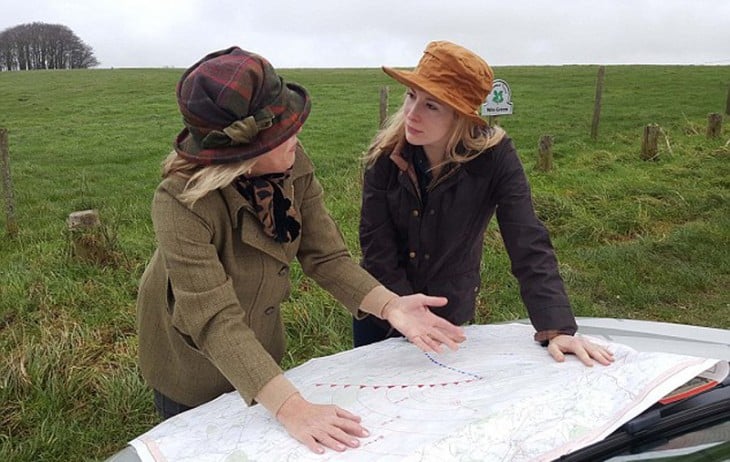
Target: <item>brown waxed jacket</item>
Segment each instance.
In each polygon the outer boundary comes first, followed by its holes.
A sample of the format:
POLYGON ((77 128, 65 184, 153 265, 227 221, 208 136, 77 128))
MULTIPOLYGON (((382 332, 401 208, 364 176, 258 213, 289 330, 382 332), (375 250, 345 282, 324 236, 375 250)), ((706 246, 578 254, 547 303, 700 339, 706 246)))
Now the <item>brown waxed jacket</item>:
POLYGON ((280 304, 290 293, 289 268, 296 257, 305 272, 357 316, 359 304, 370 291, 380 284, 352 260, 339 230, 325 208, 322 189, 314 174, 314 166, 299 146, 291 177, 285 181, 285 189, 289 191, 302 226, 300 237, 291 243, 280 244, 265 234, 250 204, 231 186, 213 191, 197 201, 191 209, 178 200, 186 181, 177 177, 167 177, 158 187, 153 198, 152 215, 158 246, 141 279, 137 304, 139 339, 139 359, 141 371, 148 384, 174 400, 189 406, 199 405, 235 388, 250 405, 263 386, 282 372, 278 364, 284 355, 285 339, 280 304))
POLYGON ((381 156, 365 171, 360 229, 360 241, 363 254, 363 267, 399 296, 418 292, 448 298, 448 305, 433 311, 457 325, 474 320, 475 302, 480 285, 480 268, 485 230, 495 212, 503 240, 511 261, 511 269, 520 285, 521 295, 532 322, 539 334, 535 339, 546 340, 556 332, 574 334, 576 325, 547 230, 535 215, 528 182, 512 141, 506 135, 500 142, 452 171, 432 187, 424 204, 413 181, 404 168, 411 160, 414 150, 420 148, 406 144, 402 154, 406 162, 395 162, 386 154, 381 156))

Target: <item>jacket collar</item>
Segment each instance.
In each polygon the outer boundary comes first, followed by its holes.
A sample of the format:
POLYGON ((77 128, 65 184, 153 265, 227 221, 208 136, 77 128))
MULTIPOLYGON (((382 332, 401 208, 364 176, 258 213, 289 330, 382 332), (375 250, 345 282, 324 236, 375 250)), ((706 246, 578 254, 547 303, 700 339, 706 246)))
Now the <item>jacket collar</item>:
MULTIPOLYGON (((260 223, 252 206, 236 189, 234 185, 228 185, 220 190, 229 213, 230 219, 234 228, 239 229, 242 242, 260 250, 285 264, 291 262, 291 257, 287 255, 287 248, 294 243, 279 243, 262 232, 260 223)), ((292 192, 292 196, 295 194, 294 183, 298 178, 313 173, 314 167, 300 144, 297 148, 295 161, 291 175, 284 181, 284 188, 292 192)), ((290 197, 296 207, 297 202, 296 197, 290 197)))
MULTIPOLYGON (((491 172, 494 167, 494 160, 508 149, 514 149, 511 138, 505 136, 502 140, 495 145, 475 155, 469 161, 459 164, 454 164, 450 170, 446 175, 439 178, 436 183, 439 184, 444 183, 460 171, 464 171, 470 175, 480 176, 485 177, 491 175, 491 172)), ((415 183, 415 173, 412 160, 413 156, 411 150, 418 148, 405 142, 400 142, 390 155, 390 159, 395 163, 402 172, 407 173, 411 178, 415 183)))
MULTIPOLYGON (((484 176, 488 176, 493 167, 492 162, 496 153, 500 152, 512 145, 512 139, 505 135, 497 144, 473 156, 472 159, 462 164, 458 164, 454 166, 456 171, 452 171, 446 174, 447 178, 443 178, 437 182, 447 179, 463 167, 470 175, 484 176)), ((412 154, 411 150, 417 148, 409 144, 403 139, 396 144, 389 157, 403 173, 408 173, 412 180, 415 181, 415 172, 412 166, 412 154)))
MULTIPOLYGON (((401 139, 390 154, 390 159, 394 162, 401 172, 405 173, 410 180, 414 188, 416 194, 420 199, 421 197, 418 179, 414 164, 414 156, 416 151, 423 151, 422 147, 409 144, 405 139, 401 139)), ((461 164, 456 164, 452 163, 446 167, 441 176, 437 178, 435 183, 429 186, 429 191, 441 184, 449 184, 453 182, 458 173, 461 169, 461 164)))
MULTIPOLYGON (((244 198, 240 194, 232 184, 220 189, 227 207, 231 222, 237 228, 241 226, 242 210, 245 210, 255 215, 255 212, 251 204, 244 198)), ((296 155, 294 164, 291 175, 284 181, 284 189, 292 191, 295 180, 303 176, 308 175, 314 172, 314 166, 311 161, 307 156, 301 144, 297 144, 296 155)))
POLYGON ((464 169, 471 175, 486 177, 491 175, 494 168, 496 168, 494 162, 500 156, 508 149, 514 149, 511 138, 505 135, 497 144, 483 151, 468 162, 464 164, 464 169))

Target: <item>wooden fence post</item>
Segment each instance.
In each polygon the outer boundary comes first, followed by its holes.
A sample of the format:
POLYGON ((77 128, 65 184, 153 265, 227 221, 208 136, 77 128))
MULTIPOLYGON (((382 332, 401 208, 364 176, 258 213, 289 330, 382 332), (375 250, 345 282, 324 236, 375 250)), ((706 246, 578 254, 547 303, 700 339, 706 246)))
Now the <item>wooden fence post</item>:
POLYGON ((542 135, 539 141, 538 152, 538 162, 537 166, 538 170, 545 172, 552 170, 553 158, 552 149, 552 145, 553 141, 552 136, 548 135, 542 135))
POLYGON ((604 83, 605 71, 605 66, 599 66, 598 70, 596 88, 594 106, 593 116, 591 128, 591 139, 596 140, 598 136, 598 129, 600 118, 602 96, 604 83))
POLYGON ((18 230, 18 226, 15 217, 15 209, 14 196, 11 176, 10 171, 8 132, 6 128, 0 128, 0 165, 2 172, 4 194, 6 214, 6 229, 9 236, 13 237, 17 236, 18 230))
POLYGON ((726 103, 726 108, 725 113, 726 115, 730 115, 730 85, 728 88, 726 103))
POLYGON ((644 160, 654 160, 658 155, 658 140, 660 129, 657 124, 650 124, 644 127, 643 132, 641 154, 641 158, 644 160))
POLYGON ((384 86, 380 88, 380 120, 379 127, 381 128, 383 127, 388 116, 388 108, 389 88, 388 86, 384 86))
POLYGON ((708 124, 706 133, 708 138, 715 138, 719 137, 721 133, 722 123, 722 115, 719 113, 710 113, 708 116, 708 124))

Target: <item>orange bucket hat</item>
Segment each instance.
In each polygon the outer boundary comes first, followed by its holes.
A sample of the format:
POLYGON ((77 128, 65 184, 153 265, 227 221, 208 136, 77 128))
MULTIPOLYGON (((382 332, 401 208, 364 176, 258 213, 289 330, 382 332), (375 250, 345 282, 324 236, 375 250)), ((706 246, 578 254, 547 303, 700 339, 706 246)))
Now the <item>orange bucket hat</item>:
POLYGON ((416 88, 429 94, 458 112, 468 117, 479 125, 486 125, 486 121, 479 116, 479 109, 492 89, 493 81, 493 72, 487 63, 480 57, 468 49, 447 41, 433 41, 428 44, 420 61, 414 71, 397 70, 393 68, 383 66, 382 70, 388 75, 399 82, 407 86, 416 88))

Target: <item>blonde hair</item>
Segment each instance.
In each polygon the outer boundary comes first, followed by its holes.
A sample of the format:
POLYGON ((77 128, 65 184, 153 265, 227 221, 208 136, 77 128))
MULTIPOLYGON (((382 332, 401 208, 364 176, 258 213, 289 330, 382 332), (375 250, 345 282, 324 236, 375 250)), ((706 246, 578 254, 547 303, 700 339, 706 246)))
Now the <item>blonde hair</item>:
MULTIPOLYGON (((439 166, 443 166, 453 163, 465 163, 486 149, 498 144, 506 134, 500 126, 488 127, 482 127, 466 116, 454 111, 456 119, 447 143, 445 161, 439 166)), ((363 158, 365 168, 371 167, 382 154, 388 154, 402 147, 405 142, 405 112, 403 104, 397 112, 387 119, 383 128, 378 132, 368 148, 363 158)))
POLYGON ((238 176, 248 173, 256 162, 257 158, 245 160, 237 163, 214 165, 203 165, 191 163, 180 156, 173 150, 164 160, 162 164, 162 177, 166 178, 175 175, 187 180, 184 190, 179 199, 189 207, 193 206, 195 202, 210 192, 230 185, 238 176))

